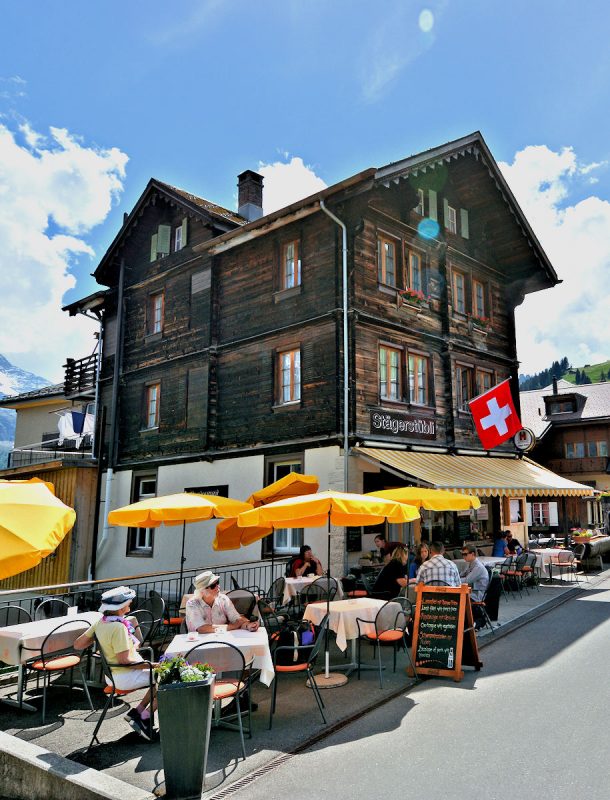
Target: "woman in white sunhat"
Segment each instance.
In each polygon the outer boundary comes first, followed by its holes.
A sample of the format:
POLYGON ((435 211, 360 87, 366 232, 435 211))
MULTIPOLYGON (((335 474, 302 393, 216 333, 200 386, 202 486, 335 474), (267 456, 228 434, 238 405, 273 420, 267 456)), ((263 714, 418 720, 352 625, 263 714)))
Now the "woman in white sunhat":
POLYGON ((89 627, 75 642, 75 648, 81 650, 92 645, 95 636, 107 662, 113 664, 112 673, 115 685, 118 690, 129 691, 141 688, 149 688, 137 707, 130 709, 125 718, 136 732, 150 742, 150 717, 156 709, 156 696, 150 692, 150 666, 137 651, 140 641, 135 634, 134 628, 127 616, 131 603, 135 596, 135 591, 128 587, 122 586, 104 591, 99 611, 103 614, 102 618, 89 627))

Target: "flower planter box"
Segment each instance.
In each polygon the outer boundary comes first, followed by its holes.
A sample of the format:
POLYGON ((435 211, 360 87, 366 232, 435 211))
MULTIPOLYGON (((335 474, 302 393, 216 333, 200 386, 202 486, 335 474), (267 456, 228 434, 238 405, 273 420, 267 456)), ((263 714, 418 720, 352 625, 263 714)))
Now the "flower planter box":
POLYGON ((214 675, 210 679, 196 682, 167 684, 158 686, 158 713, 166 791, 166 798, 200 798, 205 778, 213 703, 214 675))

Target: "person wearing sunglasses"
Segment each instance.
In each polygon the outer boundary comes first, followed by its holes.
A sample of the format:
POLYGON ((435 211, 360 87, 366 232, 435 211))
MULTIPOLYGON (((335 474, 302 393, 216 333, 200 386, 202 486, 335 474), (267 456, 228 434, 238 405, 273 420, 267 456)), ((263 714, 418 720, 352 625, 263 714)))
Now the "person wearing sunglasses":
POLYGON ((259 626, 258 622, 249 620, 238 612, 229 598, 224 594, 220 592, 219 577, 209 570, 196 576, 194 597, 188 600, 186 606, 186 624, 189 632, 208 633, 214 633, 216 625, 227 625, 228 630, 242 629, 256 632, 259 626))
POLYGON ((478 559, 476 547, 472 545, 464 545, 462 549, 462 558, 466 561, 466 566, 461 575, 461 583, 471 585, 471 599, 474 601, 482 601, 489 582, 489 575, 483 563, 478 559))

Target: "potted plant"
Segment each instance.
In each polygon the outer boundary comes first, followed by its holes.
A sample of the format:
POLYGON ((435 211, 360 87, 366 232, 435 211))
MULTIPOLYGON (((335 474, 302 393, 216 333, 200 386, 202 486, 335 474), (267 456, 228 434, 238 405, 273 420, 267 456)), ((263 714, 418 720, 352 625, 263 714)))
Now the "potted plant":
POLYGON ((470 317, 470 321, 472 328, 482 331, 486 332, 491 329, 491 320, 487 317, 483 317, 472 314, 470 317))
POLYGON ((213 667, 206 663, 189 664, 181 655, 170 658, 162 657, 154 670, 157 687, 159 724, 167 798, 200 797, 205 777, 213 703, 214 677, 213 667))
POLYGON ((586 529, 578 528, 574 528, 570 530, 570 532, 573 540, 578 543, 585 544, 589 542, 593 538, 595 534, 591 531, 586 529))
POLYGON ((409 305, 419 307, 423 307, 427 305, 429 298, 426 297, 423 292, 409 288, 406 288, 398 291, 398 293, 403 303, 409 305))

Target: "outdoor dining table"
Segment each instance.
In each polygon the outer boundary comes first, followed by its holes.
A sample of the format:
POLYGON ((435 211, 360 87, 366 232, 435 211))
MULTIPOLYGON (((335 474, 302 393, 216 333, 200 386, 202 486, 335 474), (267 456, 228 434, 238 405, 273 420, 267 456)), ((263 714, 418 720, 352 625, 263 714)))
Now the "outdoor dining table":
MULTIPOLYGON (((190 634, 179 634, 174 637, 165 651, 165 655, 170 657, 184 654, 196 646, 211 642, 228 643, 238 648, 242 653, 247 661, 253 657, 252 668, 260 670, 260 680, 264 685, 269 686, 273 680, 275 675, 269 644, 268 634, 262 626, 256 631, 248 631, 239 629, 227 631, 223 633, 196 634, 196 638, 190 639, 190 634)), ((205 652, 205 659, 213 662, 213 648, 208 648, 205 652)))
MULTIPOLYGON (((360 633, 375 633, 374 621, 379 610, 387 601, 369 597, 363 597, 329 602, 329 628, 335 632, 337 647, 344 652, 347 647, 347 642, 351 641, 351 663, 332 665, 333 671, 346 670, 348 674, 352 672, 358 668, 356 647, 359 634, 357 619, 365 620, 367 624, 361 625, 360 633)), ((308 604, 302 618, 311 622, 315 625, 319 625, 327 612, 327 603, 323 601, 308 604)), ((362 664, 361 669, 377 669, 377 666, 371 667, 362 664)), ((396 602, 396 612, 401 611, 401 606, 396 602)))
MULTIPOLYGON (((283 597, 283 605, 287 605, 300 594, 300 593, 306 586, 310 585, 320 578, 324 580, 324 576, 318 576, 310 577, 303 576, 295 578, 286 578, 283 597)), ((340 582, 337 582, 337 590, 335 596, 337 600, 343 599, 343 592, 340 582)))
POLYGON ((25 668, 26 662, 35 656, 35 651, 41 648, 46 637, 57 627, 70 620, 71 624, 65 626, 50 638, 47 647, 57 652, 70 647, 78 636, 101 617, 100 612, 83 612, 77 614, 38 620, 0 628, 0 661, 19 667, 18 676, 17 699, 3 697, 2 702, 29 711, 37 711, 34 706, 23 701, 25 668))
MULTIPOLYGON (((488 556, 477 556, 478 560, 489 570, 501 565, 506 561, 507 556, 496 557, 488 556)), ((466 567, 466 561, 463 559, 455 559, 454 562, 457 567, 461 575, 466 567)))
POLYGON ((539 569, 542 576, 551 580, 552 578, 552 559, 556 560, 560 554, 572 551, 561 548, 544 548, 540 549, 531 549, 530 552, 537 555, 536 568, 539 569))

